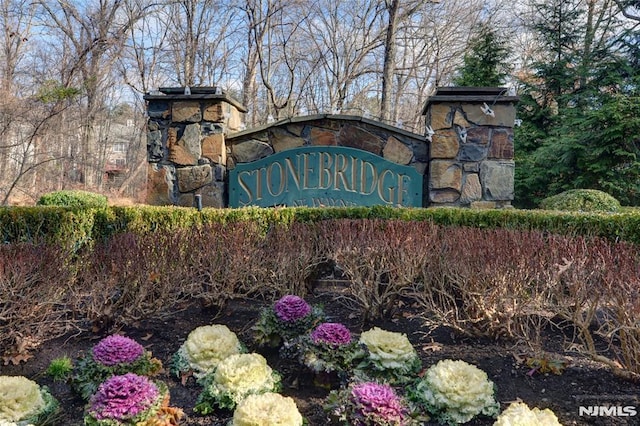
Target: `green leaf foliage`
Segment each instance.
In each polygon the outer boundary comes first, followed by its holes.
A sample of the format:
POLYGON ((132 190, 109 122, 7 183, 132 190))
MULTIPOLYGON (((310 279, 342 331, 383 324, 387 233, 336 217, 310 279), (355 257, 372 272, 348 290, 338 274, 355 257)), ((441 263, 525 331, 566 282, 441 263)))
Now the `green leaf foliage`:
POLYGON ((614 5, 599 4, 586 10, 584 2, 553 0, 535 2, 530 28, 540 45, 539 59, 533 63, 533 72, 522 77, 521 101, 517 115, 523 120, 523 126, 515 131, 516 170, 514 206, 530 208, 536 206, 546 197, 571 189, 588 188, 600 190, 612 195, 624 205, 636 205, 640 203, 640 99, 639 95, 640 79, 638 29, 627 29, 614 5))
POLYGON ((105 209, 76 210, 59 207, 0 207, 0 239, 3 243, 22 242, 53 242, 77 249, 97 241, 107 241, 113 235, 124 233, 147 235, 157 232, 201 227, 207 224, 223 224, 253 220, 265 234, 273 226, 288 226, 293 222, 311 223, 334 219, 370 219, 381 218, 389 220, 427 221, 446 226, 464 226, 480 228, 500 228, 530 230, 539 230, 568 235, 597 236, 640 243, 640 209, 621 209, 620 213, 612 214, 510 209, 480 210, 464 208, 390 208, 382 207, 310 208, 306 207, 227 209, 206 208, 200 212, 196 209, 173 207, 156 207, 148 206, 120 207, 112 206, 105 209))
POLYGON ((462 67, 458 72, 458 76, 453 81, 455 85, 462 86, 499 86, 503 84, 507 77, 510 70, 508 59, 509 55, 509 51, 506 40, 490 23, 484 23, 479 28, 476 34, 471 40, 469 46, 469 51, 465 54, 463 59, 464 63, 462 67))
POLYGON ((49 193, 41 196, 37 203, 38 205, 47 206, 61 206, 79 208, 100 208, 107 207, 108 203, 107 197, 103 195, 85 191, 75 190, 63 190, 49 193))
POLYGON ((581 211, 590 212, 617 212, 620 208, 620 203, 615 198, 604 192, 596 190, 581 189, 571 190, 546 198, 542 201, 540 207, 547 210, 581 211))
POLYGON ((73 99, 80 95, 81 90, 77 88, 65 86, 54 80, 47 80, 41 85, 36 94, 36 98, 43 103, 55 103, 73 99))

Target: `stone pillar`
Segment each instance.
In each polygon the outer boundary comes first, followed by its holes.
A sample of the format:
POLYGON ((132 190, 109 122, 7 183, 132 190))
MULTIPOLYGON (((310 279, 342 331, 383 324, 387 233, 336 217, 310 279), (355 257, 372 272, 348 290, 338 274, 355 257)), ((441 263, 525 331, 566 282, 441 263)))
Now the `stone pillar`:
POLYGON ((224 140, 228 133, 240 130, 242 114, 247 109, 215 87, 195 87, 185 92, 185 88, 164 88, 146 95, 148 120, 147 129, 147 150, 149 166, 147 182, 147 205, 174 205, 195 207, 195 194, 201 195, 202 206, 223 208, 226 204, 225 176, 227 169, 227 148, 224 140))
POLYGON ((426 102, 422 114, 426 116, 427 135, 431 135, 429 154, 429 176, 427 188, 430 206, 452 206, 486 208, 509 208, 514 197, 514 149, 513 132, 518 96, 507 96, 507 88, 491 87, 445 87, 439 89, 426 102))

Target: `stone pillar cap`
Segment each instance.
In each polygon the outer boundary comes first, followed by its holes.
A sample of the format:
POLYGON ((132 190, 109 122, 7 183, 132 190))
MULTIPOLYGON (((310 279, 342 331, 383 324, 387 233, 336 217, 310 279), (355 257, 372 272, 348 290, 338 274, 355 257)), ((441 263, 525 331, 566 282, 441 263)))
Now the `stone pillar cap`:
POLYGON ((485 102, 491 105, 498 103, 514 103, 519 101, 519 96, 508 96, 509 88, 505 87, 441 87, 436 89, 436 93, 428 97, 422 110, 422 115, 426 115, 429 107, 432 103, 449 102, 485 102))
POLYGON ((190 87, 190 94, 185 94, 185 87, 164 87, 152 92, 148 93, 144 96, 144 101, 165 101, 169 100, 174 101, 205 100, 218 100, 230 104, 236 108, 240 113, 247 113, 247 108, 238 101, 228 95, 218 87, 203 86, 199 87, 190 87))

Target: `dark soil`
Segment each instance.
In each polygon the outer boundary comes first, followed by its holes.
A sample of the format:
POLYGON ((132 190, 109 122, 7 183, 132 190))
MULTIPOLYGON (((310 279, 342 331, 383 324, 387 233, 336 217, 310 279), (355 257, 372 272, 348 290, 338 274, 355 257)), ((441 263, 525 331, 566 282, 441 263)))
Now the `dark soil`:
MULTIPOLYGON (((357 317, 334 301, 329 293, 305 298, 309 303, 322 305, 332 321, 344 322, 356 334, 375 325, 387 330, 406 333, 423 359, 423 365, 427 367, 442 359, 461 359, 482 368, 497 386, 497 398, 503 409, 512 401, 520 399, 532 407, 549 408, 554 411, 563 425, 640 425, 640 386, 614 376, 607 368, 575 354, 568 355, 562 351, 562 339, 550 332, 546 342, 549 358, 567 362, 568 366, 561 375, 533 373, 529 376, 530 369, 520 361, 527 352, 510 342, 498 342, 459 337, 444 326, 429 333, 417 316, 414 308, 404 305, 398 317, 366 325, 360 324, 357 317), (609 405, 635 406, 639 414, 633 417, 588 417, 579 415, 580 405, 609 405)), ((228 325, 251 350, 261 351, 251 347, 252 337, 250 329, 256 320, 264 301, 232 301, 222 312, 198 306, 186 306, 169 318, 145 321, 116 331, 140 342, 168 367, 172 355, 195 327, 216 323, 228 325)), ((74 359, 93 345, 106 334, 83 334, 52 340, 40 346, 31 359, 17 366, 7 365, 1 366, 1 375, 23 375, 48 386, 63 408, 58 425, 82 425, 83 402, 72 393, 66 383, 54 382, 43 373, 52 359, 66 355, 74 359)), ((312 426, 331 424, 321 408, 328 391, 314 386, 302 376, 291 377, 288 366, 280 362, 276 352, 263 352, 271 366, 285 375, 283 393, 295 399, 301 412, 312 426)), ((226 425, 233 413, 223 412, 208 416, 197 416, 192 409, 201 388, 191 380, 185 386, 166 372, 160 377, 170 386, 171 406, 182 408, 185 412, 184 425, 226 425)), ((472 420, 468 425, 492 425, 494 420, 485 418, 472 420)))

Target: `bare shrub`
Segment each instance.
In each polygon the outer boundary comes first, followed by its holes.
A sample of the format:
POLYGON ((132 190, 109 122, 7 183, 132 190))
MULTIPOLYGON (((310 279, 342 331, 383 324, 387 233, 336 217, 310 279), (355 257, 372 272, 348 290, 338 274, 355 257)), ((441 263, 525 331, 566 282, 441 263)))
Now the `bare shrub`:
POLYGON ((426 308, 425 320, 432 325, 446 325, 464 334, 482 336, 520 338, 530 342, 538 340, 541 327, 545 326, 545 321, 537 316, 543 314, 543 319, 551 315, 545 308, 547 296, 544 290, 537 285, 543 279, 544 261, 539 255, 544 252, 546 245, 545 237, 541 233, 506 230, 481 230, 470 228, 439 228, 435 238, 435 248, 423 266, 422 282, 415 294, 416 300, 426 308))
POLYGON ((115 235, 107 242, 95 245, 94 249, 83 254, 81 260, 82 264, 74 290, 74 299, 70 307, 77 316, 88 320, 95 331, 132 323, 141 319, 156 316, 160 317, 173 311, 180 302, 186 300, 189 296, 187 285, 192 281, 189 265, 186 260, 190 255, 189 247, 185 243, 189 239, 184 231, 175 230, 155 233, 143 236, 131 233, 115 235))
POLYGON ((47 340, 61 336, 75 327, 75 320, 68 315, 66 303, 70 290, 70 283, 73 279, 73 268, 69 267, 70 253, 66 253, 57 247, 41 244, 18 243, 16 244, 0 244, 0 353, 4 354, 6 362, 10 360, 16 362, 30 350, 47 340))
POLYGON ((640 297, 640 252, 636 246, 624 243, 613 243, 599 239, 586 240, 582 238, 575 238, 572 253, 563 259, 563 264, 557 266, 558 291, 554 295, 557 299, 556 311, 559 316, 567 321, 574 332, 569 348, 583 353, 610 366, 616 374, 640 382, 640 297), (598 343, 603 340, 604 344, 598 343))
POLYGON ((579 352, 608 365, 619 375, 636 381, 640 379, 640 301, 640 253, 637 246, 583 237, 569 237, 533 232, 455 228, 439 228, 433 255, 425 258, 422 281, 416 283, 414 297, 424 308, 426 325, 447 325, 461 333, 477 336, 508 337, 525 343, 536 352, 542 351, 542 333, 551 329, 560 330, 567 339, 566 350, 579 352))
POLYGON ((339 301, 360 314, 364 322, 392 315, 397 307, 396 303, 401 296, 408 294, 420 272, 420 266, 423 262, 422 257, 428 253, 430 227, 426 222, 421 225, 417 223, 391 220, 335 220, 323 224, 321 231, 324 246, 328 257, 334 260, 337 268, 349 278, 350 284, 345 293, 339 297, 339 301))
POLYGON ((275 225, 269 231, 262 246, 263 253, 261 258, 268 275, 265 282, 265 286, 262 291, 275 297, 287 294, 293 294, 303 297, 307 295, 310 287, 310 278, 314 273, 317 266, 326 259, 321 247, 316 224, 294 223, 287 225, 275 225))
POLYGON ((187 238, 190 254, 188 263, 192 278, 188 292, 193 298, 201 299, 205 305, 223 307, 229 300, 250 295, 261 289, 265 275, 263 253, 261 249, 264 239, 258 226, 252 222, 235 222, 227 224, 211 224, 193 231, 187 238))

